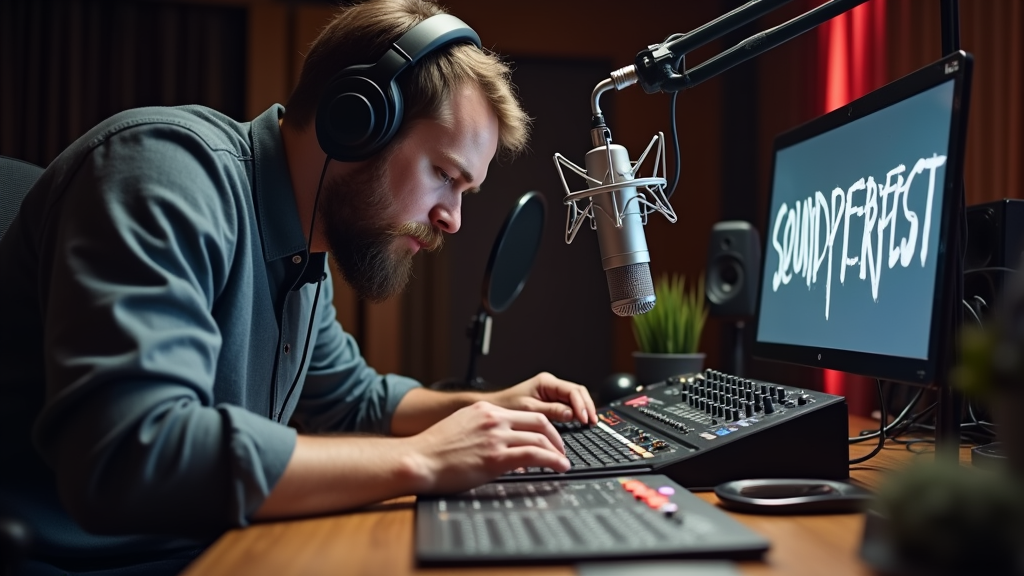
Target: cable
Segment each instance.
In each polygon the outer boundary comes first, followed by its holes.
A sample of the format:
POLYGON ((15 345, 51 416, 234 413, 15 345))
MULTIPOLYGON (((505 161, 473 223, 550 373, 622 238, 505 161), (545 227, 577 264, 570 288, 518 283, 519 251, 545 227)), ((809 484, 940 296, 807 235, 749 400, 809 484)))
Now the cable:
POLYGON ((967 274, 989 272, 1006 272, 1015 274, 1019 273, 1019 270, 1007 267, 998 267, 984 267, 967 270, 964 271, 965 276, 967 274))
MULTIPOLYGON (((317 281, 317 285, 308 323, 303 352, 294 380, 290 386, 275 420, 279 421, 297 385, 307 358, 316 311, 323 282, 327 275, 323 272, 317 281)), ((305 275, 305 269, 309 262, 318 202, 327 169, 332 157, 328 155, 325 160, 319 180, 312 208, 312 213, 307 241, 306 258, 300 278, 305 275)), ((271 410, 276 409, 272 403, 271 410)), ((272 386, 272 391, 277 388, 272 386)))
POLYGON ((671 188, 666 196, 666 200, 670 199, 674 193, 679 182, 681 171, 681 154, 679 146, 676 107, 678 92, 674 92, 671 97, 670 104, 670 118, 671 132, 673 143, 673 147, 675 151, 675 172, 671 188))
POLYGON ((884 445, 886 439, 885 434, 887 415, 885 408, 883 389, 881 380, 876 378, 877 387, 880 404, 881 420, 878 435, 879 440, 877 446, 867 455, 849 460, 849 465, 854 465, 859 464, 872 458, 880 452, 884 445))
MULTIPOLYGON (((924 390, 922 387, 896 418, 884 428, 886 435, 892 429, 897 427, 903 425, 903 420, 909 412, 917 403, 923 394, 924 390)), ((848 443, 852 444, 862 442, 877 437, 879 433, 878 431, 867 432, 866 431, 859 436, 848 438, 848 443)), ((884 400, 880 403, 884 405, 884 400)))
POLYGON ((984 325, 979 315, 967 301, 963 300, 963 304, 971 313, 975 319, 979 327, 983 329, 984 325))
POLYGON ((980 419, 976 416, 973 405, 973 402, 968 402, 968 413, 972 420, 972 424, 977 426, 992 436, 996 436, 995 430, 989 429, 989 426, 998 427, 995 423, 988 422, 980 419))

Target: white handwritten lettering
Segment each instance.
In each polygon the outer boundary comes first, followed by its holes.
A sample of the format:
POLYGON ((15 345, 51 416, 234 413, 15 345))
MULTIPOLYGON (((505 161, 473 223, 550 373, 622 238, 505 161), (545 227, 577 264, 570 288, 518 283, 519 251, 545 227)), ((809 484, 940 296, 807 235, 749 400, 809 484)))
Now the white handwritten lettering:
POLYGON ((790 283, 794 275, 802 276, 808 290, 817 283, 820 268, 825 264, 825 319, 829 318, 832 286, 833 254, 839 229, 843 227, 842 248, 839 259, 839 283, 846 286, 846 268, 859 266, 859 280, 870 280, 872 300, 878 303, 881 280, 885 231, 888 230, 887 265, 892 270, 898 262, 903 268, 909 267, 916 251, 920 254, 920 264, 923 268, 927 261, 935 188, 936 170, 946 162, 946 156, 933 155, 918 160, 904 179, 907 166, 900 164, 888 172, 883 186, 879 186, 873 176, 859 179, 845 190, 839 187, 833 188, 830 203, 821 191, 816 191, 805 199, 796 201, 792 207, 783 202, 773 220, 772 246, 778 257, 778 266, 771 277, 773 293, 790 283), (916 176, 929 171, 923 223, 909 205, 912 186, 916 176), (852 219, 858 219, 864 224, 860 240, 860 252, 850 252, 850 232, 852 219), (897 242, 897 222, 905 222, 910 228, 897 242), (919 227, 921 234, 919 252, 918 247, 919 227))

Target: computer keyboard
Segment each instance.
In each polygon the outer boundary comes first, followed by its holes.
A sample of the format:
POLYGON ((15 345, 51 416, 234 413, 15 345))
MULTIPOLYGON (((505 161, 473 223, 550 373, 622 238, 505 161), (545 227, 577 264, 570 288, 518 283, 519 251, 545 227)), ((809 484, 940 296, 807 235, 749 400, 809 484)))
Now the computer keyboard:
MULTIPOLYGON (((583 425, 577 421, 569 423, 552 423, 563 439, 566 456, 570 460, 571 467, 567 474, 576 475, 582 474, 589 475, 602 474, 603 472, 618 473, 624 470, 645 470, 650 468, 643 467, 643 461, 659 451, 668 449, 669 444, 665 441, 641 431, 639 444, 622 436, 602 422, 593 426, 583 425)), ((540 474, 555 474, 554 470, 549 468, 530 467, 517 469, 506 474, 504 478, 513 478, 525 475, 540 474)))
POLYGON ((632 461, 641 459, 640 455, 629 448, 598 427, 584 427, 576 422, 570 425, 559 426, 566 453, 574 469, 602 467, 619 463, 628 463, 632 461))

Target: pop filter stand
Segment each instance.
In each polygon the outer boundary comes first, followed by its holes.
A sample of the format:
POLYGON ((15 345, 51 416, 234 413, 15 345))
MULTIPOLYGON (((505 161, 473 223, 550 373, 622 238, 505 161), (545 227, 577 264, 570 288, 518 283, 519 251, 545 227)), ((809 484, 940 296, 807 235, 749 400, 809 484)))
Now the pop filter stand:
POLYGON ((525 285, 541 243, 546 215, 546 200, 539 192, 530 191, 519 198, 506 218, 494 242, 485 271, 481 293, 481 303, 478 312, 472 316, 466 333, 470 341, 469 359, 466 375, 463 379, 446 379, 432 385, 433 389, 450 390, 485 390, 489 388, 488 383, 477 375, 478 358, 489 354, 493 316, 507 310, 518 296, 525 285))

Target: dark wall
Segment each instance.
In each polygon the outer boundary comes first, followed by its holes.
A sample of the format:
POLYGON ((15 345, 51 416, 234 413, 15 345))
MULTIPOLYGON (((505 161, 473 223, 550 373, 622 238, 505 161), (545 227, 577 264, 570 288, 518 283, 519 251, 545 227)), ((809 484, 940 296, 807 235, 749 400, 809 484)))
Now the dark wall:
POLYGON ((0 3, 0 153, 44 166, 85 131, 116 112, 141 106, 203 104, 237 119, 244 119, 247 15, 245 7, 191 5, 178 3, 119 0, 5 0, 0 3))

